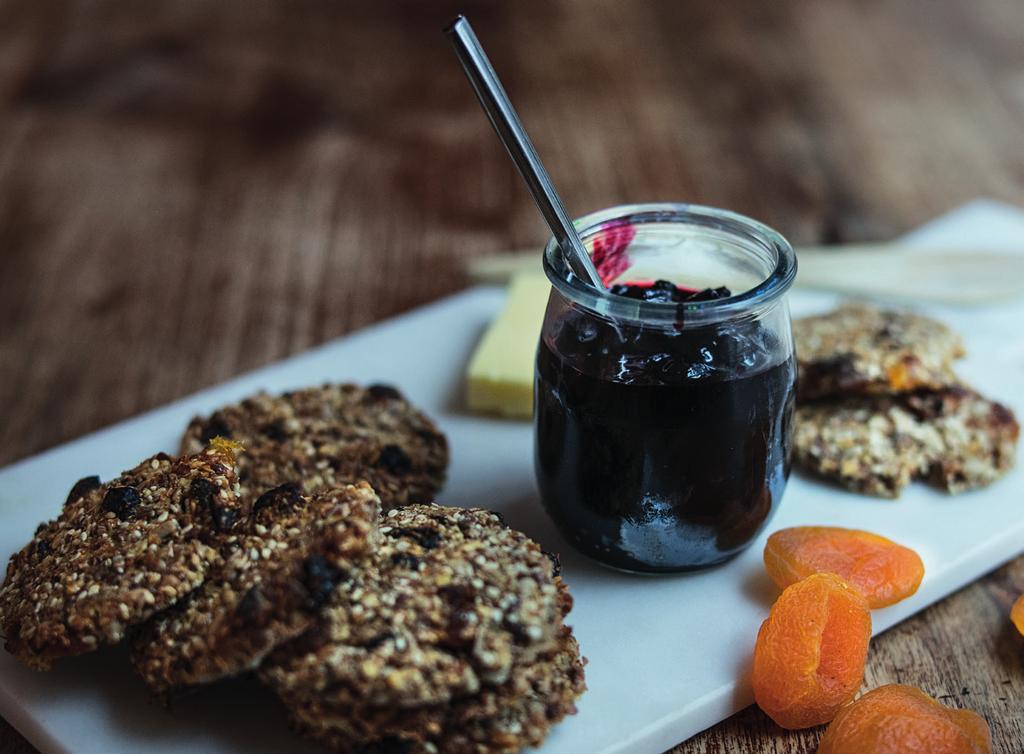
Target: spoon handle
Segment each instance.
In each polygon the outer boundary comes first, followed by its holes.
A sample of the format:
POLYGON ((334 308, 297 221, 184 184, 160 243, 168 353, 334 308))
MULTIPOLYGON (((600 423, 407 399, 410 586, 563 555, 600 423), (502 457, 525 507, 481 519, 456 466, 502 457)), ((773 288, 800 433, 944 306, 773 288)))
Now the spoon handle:
POLYGON ((573 273, 585 281, 599 288, 605 288, 544 167, 468 20, 460 15, 445 31, 488 118, 512 159, 563 252, 573 273))

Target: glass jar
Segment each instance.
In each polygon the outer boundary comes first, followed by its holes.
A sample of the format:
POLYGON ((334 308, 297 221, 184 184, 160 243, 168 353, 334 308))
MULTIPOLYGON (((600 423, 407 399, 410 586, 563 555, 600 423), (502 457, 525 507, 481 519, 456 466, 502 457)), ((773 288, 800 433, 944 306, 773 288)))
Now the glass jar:
POLYGON ((677 301, 637 300, 594 288, 572 275, 553 239, 544 252, 544 267, 552 285, 539 344, 535 384, 535 467, 543 505, 568 541, 585 554, 617 569, 641 572, 675 572, 702 568, 723 562, 742 551, 762 529, 778 505, 790 471, 795 365, 787 293, 797 272, 794 253, 783 237, 760 223, 724 210, 679 204, 646 204, 615 207, 583 217, 575 224, 606 285, 633 283, 643 287, 666 279, 683 290, 728 287, 711 300, 677 301))

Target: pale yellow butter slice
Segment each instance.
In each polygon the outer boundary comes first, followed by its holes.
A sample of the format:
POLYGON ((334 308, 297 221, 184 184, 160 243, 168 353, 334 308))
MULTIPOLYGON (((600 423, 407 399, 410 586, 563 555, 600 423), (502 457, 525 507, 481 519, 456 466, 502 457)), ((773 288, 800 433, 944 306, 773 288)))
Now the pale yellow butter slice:
POLYGON ((521 273, 511 281, 505 306, 483 336, 469 363, 467 378, 467 400, 470 410, 518 418, 532 417, 534 364, 537 346, 550 289, 550 285, 545 275, 538 273, 521 273))

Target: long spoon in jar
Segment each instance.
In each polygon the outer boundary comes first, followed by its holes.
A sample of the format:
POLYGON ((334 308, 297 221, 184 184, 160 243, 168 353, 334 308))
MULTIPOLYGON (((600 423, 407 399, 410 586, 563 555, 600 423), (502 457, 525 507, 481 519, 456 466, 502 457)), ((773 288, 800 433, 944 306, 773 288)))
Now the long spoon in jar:
POLYGON ((464 16, 458 16, 445 30, 453 45, 457 56, 488 118, 517 168, 560 247, 568 265, 574 274, 591 285, 601 289, 605 287, 573 224, 567 214, 555 188, 470 24, 464 16))

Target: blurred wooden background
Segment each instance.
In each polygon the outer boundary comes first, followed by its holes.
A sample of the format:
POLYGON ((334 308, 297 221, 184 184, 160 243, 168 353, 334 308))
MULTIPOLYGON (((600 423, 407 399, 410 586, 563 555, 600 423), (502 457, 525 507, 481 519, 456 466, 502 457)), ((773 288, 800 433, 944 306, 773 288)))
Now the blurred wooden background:
MULTIPOLYGON (((704 0, 529 2, 340 2, 1 0, 0 22, 0 463, 7 463, 464 287, 463 260, 470 256, 541 243, 545 233, 530 201, 482 115, 439 30, 457 10, 470 16, 573 214, 632 200, 684 200, 728 207, 764 220, 798 243, 889 238, 980 194, 1024 205, 1024 5, 1018 0, 704 0)), ((1011 598, 1024 590, 1023 558, 882 636, 873 645, 867 685, 899 680, 921 686, 950 704, 974 707, 990 720, 999 751, 1010 751, 1023 740, 1024 644, 1006 621, 1011 598)), ((785 734, 752 709, 682 745, 677 752, 813 752, 820 731, 785 734)), ((31 747, 0 721, 0 751, 31 752, 31 747)))

